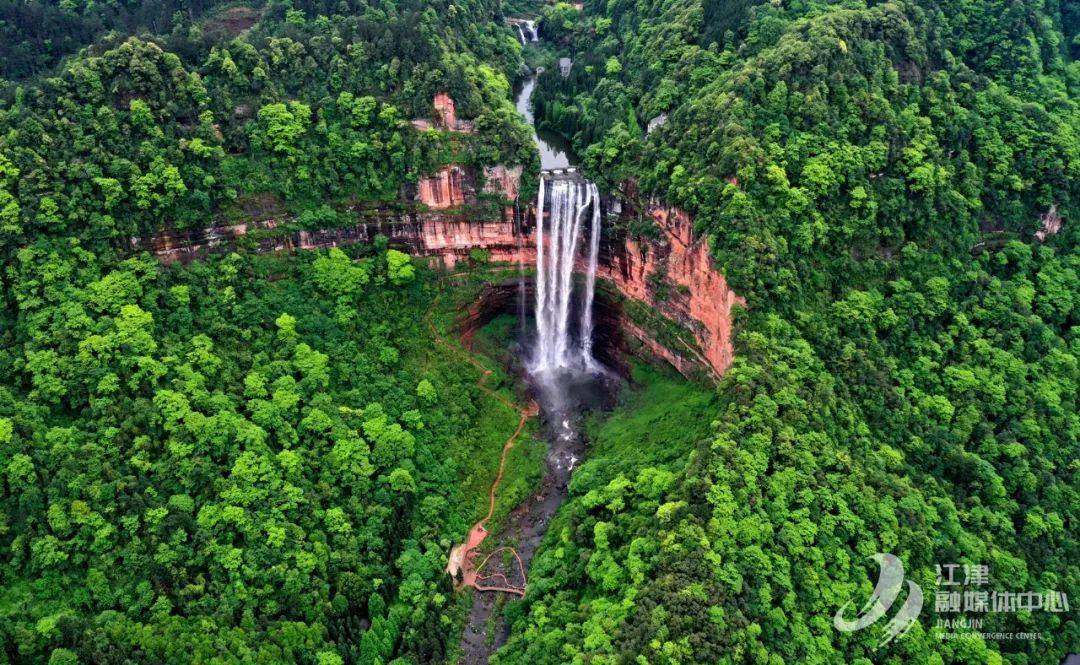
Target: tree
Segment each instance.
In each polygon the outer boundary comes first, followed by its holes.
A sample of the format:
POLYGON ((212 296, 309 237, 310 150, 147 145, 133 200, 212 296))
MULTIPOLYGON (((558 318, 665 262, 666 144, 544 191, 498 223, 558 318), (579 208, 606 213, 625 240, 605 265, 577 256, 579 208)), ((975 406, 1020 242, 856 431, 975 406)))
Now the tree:
POLYGON ((389 249, 386 254, 388 274, 391 283, 397 286, 405 285, 412 282, 415 277, 415 266, 413 266, 409 255, 393 249, 389 249))

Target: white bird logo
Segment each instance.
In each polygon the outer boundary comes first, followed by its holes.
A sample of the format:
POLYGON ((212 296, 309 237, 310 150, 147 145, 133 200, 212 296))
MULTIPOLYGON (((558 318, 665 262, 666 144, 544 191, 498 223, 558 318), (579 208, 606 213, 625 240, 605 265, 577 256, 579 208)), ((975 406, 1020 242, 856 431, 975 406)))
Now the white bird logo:
MULTIPOLYGON (((838 610, 834 617, 834 627, 843 632, 853 632, 865 628, 884 616, 895 601, 903 585, 905 573, 903 565, 899 558, 889 553, 877 553, 872 557, 878 562, 880 569, 879 577, 871 597, 853 621, 844 617, 845 610, 853 603, 848 601, 838 610)), ((880 647, 907 633, 921 612, 924 597, 921 587, 909 579, 908 584, 909 594, 904 604, 892 619, 886 624, 880 647)))

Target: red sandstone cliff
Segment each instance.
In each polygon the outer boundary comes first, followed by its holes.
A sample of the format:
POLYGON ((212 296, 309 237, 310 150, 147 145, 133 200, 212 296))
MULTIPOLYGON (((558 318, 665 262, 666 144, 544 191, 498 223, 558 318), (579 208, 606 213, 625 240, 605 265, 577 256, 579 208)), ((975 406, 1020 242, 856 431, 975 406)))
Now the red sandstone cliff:
POLYGON ((444 168, 435 174, 420 179, 418 185, 417 200, 432 209, 443 209, 463 205, 466 201, 466 178, 464 170, 457 166, 453 165, 444 168))
MULTIPOLYGON (((640 242, 625 236, 606 237, 597 273, 627 298, 645 303, 654 311, 688 330, 697 344, 685 344, 680 348, 667 348, 639 323, 624 317, 622 332, 641 341, 652 353, 668 361, 687 376, 703 365, 719 376, 731 365, 733 355, 732 320, 733 308, 746 302, 729 288, 723 275, 715 269, 705 241, 694 237, 691 217, 678 209, 652 207, 647 210, 662 232, 661 239, 640 242)), ((464 204, 469 186, 460 167, 448 167, 435 176, 421 181, 418 198, 429 210, 361 211, 359 223, 352 227, 259 236, 252 249, 259 252, 319 248, 372 241, 377 233, 388 237, 392 245, 419 256, 433 257, 450 269, 469 256, 472 249, 485 249, 492 261, 536 265, 535 228, 523 229, 508 207, 499 218, 480 218, 467 208, 451 215, 438 210, 464 204)), ((188 261, 212 251, 234 247, 240 238, 255 231, 272 230, 289 220, 268 219, 244 224, 159 234, 147 239, 132 238, 131 249, 151 251, 164 261, 188 261)), ((506 169, 487 180, 516 195, 516 174, 506 169)))
POLYGON ((438 93, 434 96, 433 105, 438 115, 439 123, 443 128, 452 129, 457 127, 456 108, 454 100, 447 93, 438 93))
POLYGON ((523 170, 521 166, 509 167, 500 164, 484 168, 484 192, 499 194, 508 201, 512 202, 517 199, 520 187, 520 181, 523 170))
MULTIPOLYGON (((518 247, 523 240, 516 235, 514 220, 510 217, 499 220, 477 222, 464 219, 452 220, 448 219, 426 218, 420 222, 419 253, 425 256, 437 257, 446 268, 453 268, 459 261, 467 259, 472 249, 488 250, 492 261, 515 263, 519 260, 518 247)), ((535 263, 535 254, 533 250, 531 263, 535 263)))
MULTIPOLYGON (((642 244, 630 238, 609 249, 610 254, 598 268, 598 276, 608 279, 627 297, 650 304, 659 313, 688 327, 700 347, 703 359, 716 374, 720 375, 730 366, 733 357, 732 312, 734 305, 745 305, 745 301, 730 289, 723 275, 715 269, 705 239, 694 239, 692 219, 682 210, 652 207, 648 211, 663 232, 662 241, 642 244), (653 288, 659 274, 673 286, 660 298, 653 288)), ((691 349, 668 349, 668 353, 693 354, 691 349)), ((679 363, 672 361, 681 372, 679 363)))
POLYGON ((470 133, 474 130, 473 121, 458 119, 456 115, 456 105, 454 99, 444 92, 434 95, 432 104, 436 112, 436 117, 435 121, 425 118, 416 118, 411 121, 412 126, 419 131, 424 131, 437 128, 448 131, 470 133))

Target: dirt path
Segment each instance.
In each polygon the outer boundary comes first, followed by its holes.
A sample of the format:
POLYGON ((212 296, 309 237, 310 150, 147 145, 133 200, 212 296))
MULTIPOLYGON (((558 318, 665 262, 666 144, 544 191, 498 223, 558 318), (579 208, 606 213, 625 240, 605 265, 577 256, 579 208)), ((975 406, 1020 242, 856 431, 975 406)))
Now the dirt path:
MULTIPOLYGON (((455 589, 471 587, 479 591, 492 591, 509 593, 524 597, 527 583, 525 566, 515 549, 511 547, 498 547, 477 563, 479 547, 489 535, 486 525, 494 515, 497 501, 497 493, 505 472, 507 456, 522 433, 529 418, 536 416, 539 412, 538 404, 531 400, 526 406, 519 406, 488 386, 487 379, 494 373, 471 355, 466 354, 465 359, 482 373, 476 385, 483 392, 519 415, 517 427, 503 445, 497 474, 489 490, 489 504, 487 514, 470 528, 465 541, 452 547, 446 571, 455 579, 455 589), (496 554, 508 552, 516 563, 516 570, 511 573, 495 572, 486 575, 481 573, 496 554), (519 576, 521 583, 514 583, 519 576)), ((434 323, 432 316, 442 296, 441 289, 425 316, 431 334, 436 343, 451 352, 461 352, 460 347, 449 342, 434 323)))
POLYGON ((457 339, 446 339, 435 325, 432 316, 442 295, 441 289, 426 317, 434 341, 449 352, 461 355, 482 373, 476 385, 484 392, 518 415, 518 426, 503 444, 498 471, 489 490, 487 514, 471 527, 464 542, 452 548, 446 571, 454 578, 457 589, 472 587, 474 591, 468 621, 461 636, 459 665, 487 665, 491 656, 509 638, 509 629, 502 612, 504 602, 524 596, 527 588, 526 572, 543 539, 549 525, 568 494, 568 484, 575 465, 585 457, 585 441, 581 433, 580 418, 586 406, 597 401, 592 397, 614 394, 602 376, 592 376, 583 383, 560 383, 557 387, 529 382, 534 398, 525 406, 521 406, 493 390, 487 383, 493 372, 465 350, 457 339), (521 435, 529 418, 540 416, 546 444, 544 476, 532 494, 514 507, 500 524, 500 542, 514 544, 496 547, 481 558, 478 549, 488 536, 487 525, 494 515, 509 453, 521 435))

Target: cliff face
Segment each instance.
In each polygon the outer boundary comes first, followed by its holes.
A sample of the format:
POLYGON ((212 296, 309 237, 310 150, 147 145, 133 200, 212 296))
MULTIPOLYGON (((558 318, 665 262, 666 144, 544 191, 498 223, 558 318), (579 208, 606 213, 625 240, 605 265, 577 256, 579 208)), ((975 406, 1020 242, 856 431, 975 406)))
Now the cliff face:
MULTIPOLYGON (((719 377, 731 364, 733 356, 732 323, 733 308, 745 304, 714 267, 705 241, 694 237, 691 217, 678 209, 653 206, 644 211, 656 221, 661 237, 639 240, 620 233, 617 224, 606 224, 596 277, 625 298, 645 306, 619 309, 621 333, 636 340, 654 355, 665 359, 685 375, 699 374, 702 368, 719 377)), ((242 224, 160 234, 146 239, 132 238, 131 249, 150 251, 165 261, 190 261, 200 256, 243 244, 258 252, 322 248, 373 241, 376 235, 385 235, 393 246, 416 256, 430 257, 450 269, 469 259, 472 249, 486 250, 491 261, 536 265, 534 210, 517 215, 511 206, 493 214, 474 205, 474 188, 459 167, 448 167, 435 177, 421 181, 416 199, 424 206, 401 206, 397 209, 354 210, 360 221, 351 227, 313 231, 286 230, 280 227, 291 220, 268 219, 242 224)), ((496 168, 485 175, 489 191, 516 194, 520 170, 496 168)), ((583 273, 586 267, 581 259, 576 270, 583 273)))
POLYGON ((504 219, 496 221, 474 222, 463 219, 433 219, 429 217, 423 217, 420 226, 416 254, 437 258, 446 268, 454 268, 458 262, 468 259, 471 250, 480 249, 488 251, 493 261, 504 262, 518 262, 518 245, 521 239, 515 232, 515 224, 512 216, 507 219, 504 215, 504 219))
POLYGON ((447 166, 433 175, 424 177, 419 180, 416 200, 431 209, 438 210, 464 205, 466 201, 472 194, 471 188, 467 188, 467 180, 464 170, 457 166, 447 166))
POLYGON ((433 99, 433 105, 436 111, 440 125, 445 128, 452 129, 457 126, 456 107, 454 100, 447 93, 437 93, 433 99))
POLYGON ((515 201, 518 197, 521 176, 523 170, 521 166, 509 167, 500 164, 495 166, 484 168, 484 175, 485 181, 484 192, 500 195, 508 201, 515 201))
MULTIPOLYGON (((705 240, 694 238, 692 220, 685 212, 672 208, 652 207, 647 211, 662 231, 662 239, 641 242, 628 237, 609 239, 598 267, 598 276, 609 279, 624 296, 647 304, 668 319, 678 322, 692 333, 699 349, 667 349, 671 352, 703 361, 715 374, 720 375, 730 366, 733 357, 732 310, 737 305, 745 305, 745 301, 729 288, 723 275, 714 268, 705 240)), ((681 363, 672 360, 672 364, 682 371, 681 363)))
MULTIPOLYGON (((458 166, 451 165, 441 169, 433 175, 422 177, 418 182, 415 200, 430 209, 439 210, 475 203, 476 199, 476 187, 465 170, 458 166)), ((522 166, 510 167, 497 165, 484 168, 484 193, 499 195, 507 201, 515 201, 518 196, 522 170, 522 166)))
MULTIPOLYGON (((700 375, 703 369, 715 376, 722 376, 733 360, 733 309, 746 303, 727 284, 723 275, 714 268, 705 240, 694 238, 692 220, 685 212, 672 208, 652 207, 648 211, 662 232, 660 238, 641 241, 623 235, 606 232, 597 268, 601 294, 605 288, 644 306, 618 306, 612 297, 601 298, 608 332, 616 331, 645 348, 651 355, 662 358, 686 376, 700 375)), ((442 248, 456 248, 440 254, 443 264, 453 266, 462 256, 457 249, 472 243, 490 250, 492 261, 536 265, 535 231, 515 233, 515 225, 497 225, 471 225, 471 230, 444 227, 430 229, 432 233, 457 232, 452 238, 431 237, 423 241, 426 247, 438 255, 442 248)), ((575 270, 581 274, 588 268, 580 256, 575 270)))
POLYGON ((416 256, 433 257, 449 268, 468 257, 472 249, 487 249, 495 261, 516 261, 518 240, 512 215, 491 219, 476 218, 461 214, 407 211, 394 212, 368 211, 357 214, 361 221, 354 225, 340 228, 316 230, 287 230, 283 228, 291 219, 268 219, 242 224, 161 233, 147 238, 131 238, 131 250, 150 252, 166 263, 178 262, 187 263, 215 252, 231 250, 242 244, 259 253, 305 249, 315 249, 373 242, 377 235, 387 236, 390 245, 416 256))

